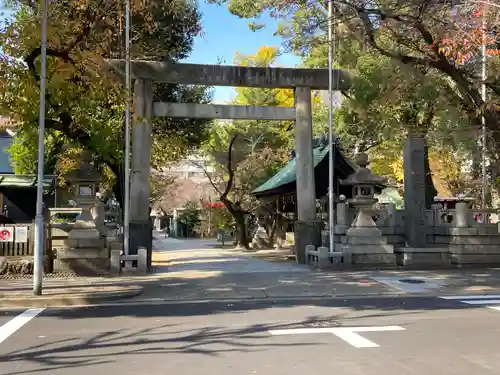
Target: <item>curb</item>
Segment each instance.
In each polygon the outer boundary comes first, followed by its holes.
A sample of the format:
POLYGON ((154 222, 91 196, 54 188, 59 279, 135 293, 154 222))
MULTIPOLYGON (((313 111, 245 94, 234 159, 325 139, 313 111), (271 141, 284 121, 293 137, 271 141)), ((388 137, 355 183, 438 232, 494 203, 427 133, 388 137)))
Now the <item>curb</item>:
POLYGON ((0 308, 11 307, 66 307, 88 305, 93 305, 125 299, 132 298, 138 296, 143 292, 144 288, 139 286, 135 286, 123 290, 104 292, 81 293, 68 296, 43 296, 15 297, 2 297, 0 300, 0 308))
POLYGON ((114 303, 103 304, 103 306, 118 306, 160 305, 205 304, 226 304, 265 303, 282 303, 298 301, 344 300, 369 299, 411 298, 420 297, 428 298, 432 296, 413 295, 409 295, 402 292, 398 293, 379 294, 375 293, 360 294, 356 295, 351 294, 339 295, 320 295, 286 296, 254 297, 237 297, 215 298, 193 298, 179 299, 155 297, 135 299, 133 302, 121 301, 114 303))

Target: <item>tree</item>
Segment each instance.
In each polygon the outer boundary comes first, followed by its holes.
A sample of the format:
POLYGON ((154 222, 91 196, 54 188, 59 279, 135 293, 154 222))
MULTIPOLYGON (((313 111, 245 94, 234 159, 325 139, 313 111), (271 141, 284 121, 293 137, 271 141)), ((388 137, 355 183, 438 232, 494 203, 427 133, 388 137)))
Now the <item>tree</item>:
POLYGON ((153 171, 150 176, 150 197, 149 201, 150 205, 160 201, 166 194, 168 189, 173 187, 175 184, 175 179, 170 176, 166 176, 163 174, 156 171, 153 171))
POLYGON ((189 201, 184 204, 181 214, 179 216, 179 222, 185 225, 186 229, 186 236, 189 237, 193 236, 195 233, 195 228, 197 228, 200 222, 200 212, 201 214, 200 208, 197 202, 193 201, 189 201))
POLYGON ((205 153, 210 157, 217 173, 207 174, 213 187, 220 195, 219 199, 233 218, 236 231, 236 244, 245 248, 249 247, 246 228, 245 215, 253 214, 258 204, 251 194, 252 191, 267 180, 283 166, 286 160, 286 153, 281 150, 276 150, 261 144, 257 145, 246 141, 243 134, 236 132, 231 132, 227 140, 220 138, 221 133, 215 125, 212 134, 213 145, 205 147, 205 153))
MULTIPOLYGON (((114 191, 116 198, 121 202, 124 183, 123 152, 124 146, 123 115, 124 91, 121 83, 102 68, 103 58, 122 58, 123 4, 119 0, 105 1, 101 0, 82 2, 78 0, 64 0, 50 3, 50 23, 48 27, 48 66, 46 135, 47 155, 47 167, 52 173, 65 145, 90 149, 96 156, 97 162, 106 166, 115 178, 114 191)), ((9 115, 20 124, 19 136, 11 151, 16 170, 25 173, 31 172, 35 166, 36 142, 38 119, 40 35, 40 12, 39 3, 31 0, 16 1, 17 11, 15 19, 4 26, 0 33, 0 113, 9 115)), ((131 54, 133 58, 177 61, 187 56, 191 50, 194 36, 200 32, 199 14, 194 6, 179 1, 133 0, 131 5, 133 42, 131 54)), ((157 165, 178 157, 203 139, 208 121, 162 119, 153 121, 153 162, 157 165)), ((168 85, 158 85, 154 87, 155 100, 171 101, 204 102, 209 100, 209 92, 197 87, 168 85)))
MULTIPOLYGON (((215 123, 212 127, 208 141, 204 147, 205 154, 209 157, 215 169, 215 174, 207 174, 214 188, 220 195, 219 199, 233 218, 237 234, 237 245, 248 248, 247 228, 245 222, 245 215, 251 215, 256 211, 257 203, 251 194, 253 190, 272 176, 285 162, 288 154, 286 150, 293 146, 293 122, 288 121, 270 121, 254 120, 252 121, 235 121, 231 123, 215 123)), ((278 89, 238 88, 234 103, 241 105, 276 106, 293 106, 294 102, 293 90, 278 89)), ((237 54, 235 58, 235 64, 246 66, 265 67, 275 64, 278 53, 277 48, 265 46, 260 48, 254 55, 245 56, 237 54)))
MULTIPOLYGON (((354 79, 353 88, 344 94, 347 98, 336 115, 336 130, 345 149, 356 152, 370 150, 374 162, 371 166, 401 179, 402 161, 401 154, 403 132, 426 134, 427 143, 431 146, 430 153, 436 152, 432 158, 443 153, 438 151, 447 149, 456 157, 459 147, 463 153, 462 143, 469 143, 467 147, 474 149, 476 145, 466 141, 466 134, 472 130, 471 121, 463 121, 465 110, 453 80, 436 69, 409 66, 402 61, 382 53, 373 46, 354 21, 354 17, 346 11, 351 7, 374 7, 376 12, 392 6, 397 7, 396 3, 374 2, 376 3, 334 1, 336 8, 334 23, 336 34, 336 65, 351 72, 354 79)), ((241 17, 254 18, 267 11, 282 22, 277 31, 283 37, 287 49, 302 57, 304 63, 311 67, 325 67, 327 63, 327 42, 326 31, 327 21, 326 2, 301 3, 278 0, 267 1, 229 0, 227 4, 230 11, 241 17)), ((385 36, 383 27, 376 26, 375 34, 385 49, 408 51, 391 35, 385 36)), ((369 19, 377 19, 373 23, 384 24, 378 16, 369 19)), ((428 185, 432 187, 432 181, 428 175, 428 185)), ((428 200, 435 194, 429 190, 428 200)), ((405 29, 401 29, 399 35, 406 33, 405 29)), ((443 156, 443 162, 451 159, 443 156)))
MULTIPOLYGON (((479 138, 479 126, 483 115, 486 123, 490 172, 493 178, 499 175, 500 142, 499 119, 500 89, 498 43, 498 33, 500 4, 498 0, 480 1, 439 2, 428 0, 417 1, 407 0, 394 2, 358 0, 354 1, 336 0, 334 4, 335 14, 334 25, 341 40, 355 40, 362 44, 365 50, 375 52, 424 75, 431 74, 441 76, 440 82, 450 99, 459 103, 458 109, 471 120, 470 132, 473 138, 479 138), (485 83, 487 90, 487 101, 483 100, 480 88, 483 81, 480 74, 481 46, 485 41, 489 55, 487 66, 488 76, 485 83)), ((290 49, 308 55, 311 48, 318 45, 325 45, 326 39, 322 30, 326 28, 327 1, 308 3, 278 0, 265 1, 229 0, 228 7, 234 13, 250 19, 268 11, 277 18, 289 21, 278 30, 286 39, 290 49)))

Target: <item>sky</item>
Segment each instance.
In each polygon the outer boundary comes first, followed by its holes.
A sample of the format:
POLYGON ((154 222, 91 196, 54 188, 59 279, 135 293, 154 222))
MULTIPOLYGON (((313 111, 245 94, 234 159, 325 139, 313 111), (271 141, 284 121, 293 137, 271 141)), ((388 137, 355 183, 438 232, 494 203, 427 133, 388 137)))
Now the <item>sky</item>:
MULTIPOLYGON (((249 20, 241 19, 231 14, 225 5, 206 4, 205 0, 199 0, 199 9, 202 14, 203 33, 196 38, 192 54, 184 62, 188 63, 211 64, 224 64, 231 65, 237 52, 246 55, 255 54, 263 45, 281 47, 282 42, 281 38, 272 35, 278 23, 269 17, 262 17, 258 22, 265 24, 266 28, 253 32, 248 26, 249 20)), ((234 88, 228 87, 216 87, 214 93, 214 103, 226 103, 232 100, 236 94, 234 88)), ((277 65, 284 67, 293 67, 299 63, 299 58, 290 54, 284 54, 278 57, 277 65)), ((0 24, 8 13, 1 9, 2 0, 0 0, 0 24)))
MULTIPOLYGON (((249 20, 239 18, 231 14, 224 5, 220 6, 212 4, 207 4, 202 0, 198 6, 202 14, 203 34, 196 39, 193 54, 184 62, 206 64, 232 64, 236 52, 245 55, 255 54, 259 48, 265 45, 280 47, 282 42, 281 38, 272 35, 278 23, 268 17, 262 17, 258 22, 265 24, 266 28, 253 32, 248 26, 249 20)), ((235 95, 235 89, 230 87, 215 87, 214 101, 223 103, 231 100, 235 95)), ((288 67, 293 67, 299 63, 299 58, 290 54, 282 54, 277 61, 279 66, 288 67)))

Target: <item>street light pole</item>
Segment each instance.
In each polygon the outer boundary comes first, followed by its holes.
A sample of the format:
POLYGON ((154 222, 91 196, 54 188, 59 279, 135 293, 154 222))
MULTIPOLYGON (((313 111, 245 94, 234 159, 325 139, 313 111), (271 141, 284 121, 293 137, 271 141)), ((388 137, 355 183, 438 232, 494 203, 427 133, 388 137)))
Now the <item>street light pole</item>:
POLYGON ((47 29, 48 7, 48 0, 43 0, 41 20, 42 33, 41 48, 41 64, 40 87, 39 124, 39 128, 37 168, 37 194, 35 224, 34 253, 34 262, 33 291, 34 295, 42 295, 43 266, 44 250, 45 246, 44 239, 43 195, 44 189, 43 180, 44 182, 44 141, 45 119, 45 97, 46 91, 47 51, 47 29))
MULTIPOLYGON (((483 113, 481 117, 481 128, 482 158, 481 162, 482 168, 482 208, 486 208, 487 190, 487 170, 486 166, 487 158, 486 152, 487 142, 486 119, 485 120, 484 112, 485 108, 483 108, 483 113)), ((481 56, 481 76, 482 80, 481 89, 481 97, 483 102, 483 106, 486 106, 486 102, 487 98, 486 93, 486 86, 485 82, 487 78, 487 64, 486 41, 486 21, 484 13, 482 16, 482 33, 481 56)))
POLYGON ((333 150, 334 146, 333 137, 333 74, 332 70, 333 64, 333 27, 332 23, 333 11, 333 0, 329 0, 328 5, 328 81, 328 128, 329 132, 328 136, 329 142, 329 186, 328 195, 329 209, 328 207, 329 215, 329 249, 332 253, 334 250, 334 157, 333 150))
POLYGON ((125 121, 125 141, 124 182, 124 251, 125 255, 129 255, 130 241, 130 180, 130 123, 131 115, 130 96, 131 96, 130 57, 130 0, 125 0, 125 40, 126 48, 125 46, 126 72, 126 98, 125 121))

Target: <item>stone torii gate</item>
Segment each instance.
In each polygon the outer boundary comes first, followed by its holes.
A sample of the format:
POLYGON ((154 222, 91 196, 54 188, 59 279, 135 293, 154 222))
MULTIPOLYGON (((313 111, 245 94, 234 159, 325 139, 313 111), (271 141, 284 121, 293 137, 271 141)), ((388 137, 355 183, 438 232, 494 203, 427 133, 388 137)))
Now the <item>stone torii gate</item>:
MULTIPOLYGON (((160 116, 176 118, 261 120, 291 120, 295 122, 296 155, 297 210, 298 218, 295 228, 297 259, 299 263, 305 263, 305 245, 309 244, 320 245, 320 223, 316 221, 316 204, 312 136, 312 105, 311 90, 328 90, 329 69, 258 68, 253 67, 170 63, 169 62, 131 61, 131 76, 134 81, 134 121, 132 132, 131 189, 130 218, 130 253, 135 254, 139 246, 145 246, 150 252, 152 248, 149 221, 149 185, 151 146, 151 120, 153 116, 160 116), (153 82, 172 84, 184 84, 214 86, 229 86, 295 89, 295 107, 275 107, 154 102, 152 90, 153 82)), ((349 88, 349 78, 346 72, 334 69, 333 74, 334 90, 344 90, 349 88)), ((124 76, 125 60, 107 60, 106 65, 124 76)))

